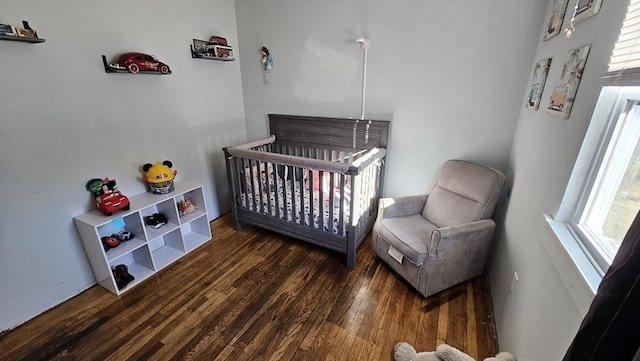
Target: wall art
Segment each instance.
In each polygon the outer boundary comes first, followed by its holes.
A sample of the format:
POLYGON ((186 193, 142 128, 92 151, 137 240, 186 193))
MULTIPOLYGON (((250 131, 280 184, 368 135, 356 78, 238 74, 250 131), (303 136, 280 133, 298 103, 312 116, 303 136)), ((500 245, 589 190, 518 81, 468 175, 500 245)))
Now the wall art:
POLYGON ((573 24, 576 24, 582 21, 595 15, 600 11, 602 0, 576 0, 575 13, 573 20, 573 24))
POLYGON ((552 60, 552 58, 549 58, 538 61, 535 65, 531 79, 531 81, 527 95, 527 99, 525 104, 525 108, 529 109, 538 110, 539 108, 540 101, 547 77, 552 60))
POLYGON ((566 11, 569 0, 554 0, 551 2, 552 10, 548 22, 545 28, 545 33, 543 39, 545 41, 552 38, 558 34, 561 30, 563 21, 566 11))
POLYGON ((590 48, 590 44, 569 51, 566 61, 563 65, 561 75, 554 88, 553 92, 550 97, 550 103, 546 110, 548 114, 569 119, 570 113, 585 66, 590 48))

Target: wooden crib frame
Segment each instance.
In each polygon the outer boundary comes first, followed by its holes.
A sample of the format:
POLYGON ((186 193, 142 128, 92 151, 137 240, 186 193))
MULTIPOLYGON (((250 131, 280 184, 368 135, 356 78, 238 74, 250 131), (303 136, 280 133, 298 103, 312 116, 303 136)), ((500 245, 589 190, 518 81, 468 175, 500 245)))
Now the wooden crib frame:
POLYGON ((235 229, 240 230, 242 222, 277 232, 346 254, 348 269, 355 268, 356 249, 370 231, 376 218, 378 202, 383 186, 386 150, 389 130, 389 121, 382 121, 269 114, 271 137, 253 142, 224 148, 229 185, 232 195, 232 208, 235 229), (303 198, 306 194, 309 199, 319 198, 318 225, 314 224, 314 209, 310 207, 310 224, 306 224, 301 210, 296 211, 296 203, 303 210, 303 198), (293 187, 299 187, 300 198, 296 195, 287 198, 287 188, 283 191, 284 201, 294 205, 292 210, 281 204, 274 186, 288 186, 292 192, 293 187), (334 216, 327 219, 333 224, 325 224, 323 205, 328 202, 327 212, 334 216), (265 177, 257 171, 271 168, 271 174, 265 177), (259 179, 263 186, 254 186, 259 179), (250 204, 249 198, 256 202, 250 204))

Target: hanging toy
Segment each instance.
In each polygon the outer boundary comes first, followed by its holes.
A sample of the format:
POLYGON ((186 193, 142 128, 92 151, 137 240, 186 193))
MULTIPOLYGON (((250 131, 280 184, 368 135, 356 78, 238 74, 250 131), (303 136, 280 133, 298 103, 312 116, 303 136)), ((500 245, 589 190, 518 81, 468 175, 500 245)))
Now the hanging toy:
POLYGON ((570 38, 575 30, 574 23, 576 15, 578 10, 579 4, 579 0, 576 0, 576 1, 573 12, 570 22, 569 26, 564 30, 565 34, 565 38, 568 39, 570 38))
POLYGON ((262 47, 261 51, 262 55, 262 61, 261 59, 263 70, 263 78, 264 84, 269 84, 269 73, 273 66, 273 60, 268 49, 266 47, 262 47))

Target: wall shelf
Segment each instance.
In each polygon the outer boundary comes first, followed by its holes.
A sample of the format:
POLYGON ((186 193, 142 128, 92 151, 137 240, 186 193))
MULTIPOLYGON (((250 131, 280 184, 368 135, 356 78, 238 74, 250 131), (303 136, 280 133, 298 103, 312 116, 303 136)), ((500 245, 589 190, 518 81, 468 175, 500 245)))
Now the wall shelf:
POLYGON ((130 198, 130 210, 119 211, 109 216, 95 210, 73 218, 83 244, 95 277, 99 284, 115 294, 120 295, 154 274, 210 240, 211 234, 202 186, 184 181, 179 181, 174 184, 174 191, 168 194, 159 195, 148 192, 130 198), (133 233, 134 238, 121 243, 116 247, 105 250, 102 244, 101 237, 109 236, 120 231, 128 231, 133 233), (125 264, 129 272, 135 279, 124 287, 119 289, 112 271, 116 265, 125 264), (168 222, 157 229, 145 226, 145 218, 155 213, 161 213, 167 217, 168 222), (177 203, 188 198, 198 207, 194 212, 179 216, 177 203))
POLYGON ((14 41, 18 42, 35 43, 41 43, 45 42, 45 39, 41 38, 28 38, 16 36, 4 35, 0 35, 0 40, 14 41))

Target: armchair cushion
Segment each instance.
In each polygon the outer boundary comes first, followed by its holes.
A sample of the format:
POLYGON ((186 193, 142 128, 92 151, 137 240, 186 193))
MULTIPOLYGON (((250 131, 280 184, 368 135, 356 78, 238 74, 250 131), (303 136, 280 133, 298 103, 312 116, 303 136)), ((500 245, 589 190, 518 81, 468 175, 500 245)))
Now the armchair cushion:
POLYGON ((419 214, 409 216, 381 219, 377 228, 378 234, 392 247, 396 249, 411 262, 417 266, 423 263, 428 253, 428 246, 431 241, 432 232, 439 227, 437 227, 425 219, 419 214))

